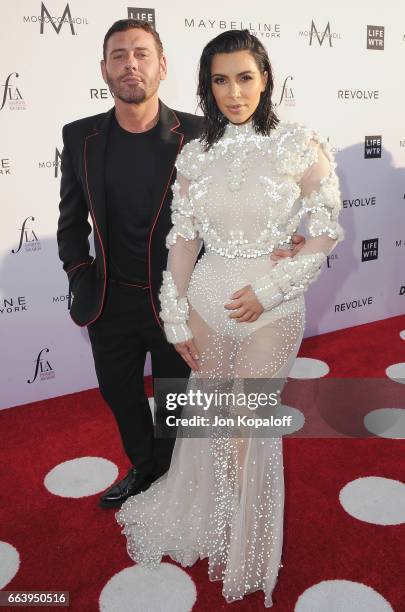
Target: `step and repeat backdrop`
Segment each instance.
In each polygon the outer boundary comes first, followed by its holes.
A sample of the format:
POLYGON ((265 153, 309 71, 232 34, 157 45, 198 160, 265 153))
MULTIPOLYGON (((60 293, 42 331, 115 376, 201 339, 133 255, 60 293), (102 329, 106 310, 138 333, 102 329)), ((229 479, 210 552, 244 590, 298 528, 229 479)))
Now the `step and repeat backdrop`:
POLYGON ((404 117, 405 5, 398 0, 383 4, 378 0, 350 1, 308 0, 304 3, 236 0, 220 4, 213 0, 155 1, 146 7, 119 0, 104 3, 94 0, 22 0, 2 4, 0 26, 0 186, 1 200, 0 249, 0 326, 1 332, 0 409, 97 386, 87 331, 73 325, 67 310, 67 280, 58 256, 55 234, 58 216, 62 125, 76 119, 108 110, 112 105, 112 98, 100 75, 103 35, 115 20, 129 17, 142 19, 154 24, 162 38, 169 67, 167 80, 161 84, 160 97, 174 109, 198 113, 195 93, 198 59, 205 43, 224 30, 248 28, 262 40, 269 52, 276 78, 274 98, 280 118, 309 125, 327 139, 337 161, 342 193, 342 222, 347 238, 334 250, 320 277, 307 294, 307 337, 404 313, 405 300, 405 130, 404 117))

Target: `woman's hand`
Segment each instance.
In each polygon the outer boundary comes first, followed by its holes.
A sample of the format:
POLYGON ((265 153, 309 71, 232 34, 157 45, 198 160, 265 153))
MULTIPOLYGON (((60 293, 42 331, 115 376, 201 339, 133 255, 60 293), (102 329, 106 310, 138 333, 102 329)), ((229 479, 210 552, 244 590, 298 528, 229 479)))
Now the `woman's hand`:
POLYGON ((286 257, 295 257, 299 252, 304 245, 306 241, 304 236, 297 234, 293 234, 291 241, 293 245, 291 249, 275 249, 269 258, 275 261, 279 261, 286 257))
POLYGON ((259 301, 251 285, 247 285, 234 293, 230 298, 235 301, 224 305, 225 308, 234 312, 229 315, 229 318, 233 319, 237 322, 248 322, 250 323, 256 321, 265 310, 259 301))
POLYGON ((200 368, 197 361, 199 358, 198 352, 192 339, 184 342, 177 343, 174 345, 176 350, 186 362, 192 370, 196 371, 200 368))

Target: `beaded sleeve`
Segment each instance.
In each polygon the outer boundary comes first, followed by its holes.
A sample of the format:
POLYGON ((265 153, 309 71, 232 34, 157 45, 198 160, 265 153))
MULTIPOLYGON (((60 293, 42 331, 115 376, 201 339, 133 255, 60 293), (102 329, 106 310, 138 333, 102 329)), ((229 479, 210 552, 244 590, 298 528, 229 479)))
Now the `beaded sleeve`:
POLYGON ((268 275, 260 278, 252 283, 252 287, 265 310, 270 310, 285 300, 290 300, 304 293, 308 287, 319 275, 322 264, 326 261, 327 256, 344 236, 343 231, 337 220, 341 206, 341 200, 338 180, 335 169, 336 165, 326 145, 313 139, 310 143, 309 147, 315 147, 317 151, 317 161, 308 168, 303 174, 300 181, 302 207, 300 213, 306 216, 306 220, 309 237, 300 252, 293 258, 286 258, 277 263, 268 275))
POLYGON ((192 338, 192 333, 187 324, 189 310, 186 295, 190 279, 201 247, 202 241, 199 236, 191 202, 188 196, 189 181, 178 172, 176 181, 172 187, 173 193, 173 198, 171 206, 171 218, 173 225, 166 239, 166 245, 169 250, 167 268, 163 273, 163 280, 159 295, 161 307, 160 316, 164 323, 164 329, 168 342, 174 344, 188 340, 192 338))

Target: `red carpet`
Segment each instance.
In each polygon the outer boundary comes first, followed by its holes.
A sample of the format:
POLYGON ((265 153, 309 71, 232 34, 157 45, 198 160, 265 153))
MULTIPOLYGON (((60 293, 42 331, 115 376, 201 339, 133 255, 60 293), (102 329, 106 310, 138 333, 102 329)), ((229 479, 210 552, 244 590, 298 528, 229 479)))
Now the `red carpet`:
MULTIPOLYGON (((59 463, 84 457, 102 457, 117 465, 122 475, 128 468, 113 418, 101 399, 97 389, 0 411, 0 424, 2 435, 0 540, 14 546, 20 557, 20 566, 15 576, 2 590, 23 590, 70 591, 70 611, 87 612, 98 610, 100 593, 108 581, 116 574, 132 564, 125 550, 125 541, 114 518, 114 511, 98 509, 98 494, 74 499, 54 495, 44 487, 44 477, 59 463)), ((274 612, 293 612, 300 596, 313 585, 326 580, 352 581, 373 588, 397 612, 405 611, 405 516, 398 524, 382 525, 360 520, 350 515, 338 500, 341 489, 355 479, 373 476, 405 482, 404 440, 377 438, 369 439, 313 439, 285 438, 284 446, 286 493, 283 565, 274 594, 274 612)), ((405 315, 307 339, 303 343, 299 356, 323 360, 330 367, 329 377, 386 377, 385 369, 392 364, 405 362, 405 342, 398 333, 405 328, 405 315)), ((225 610, 250 611, 264 610, 262 593, 258 592, 228 607, 221 595, 222 582, 210 583, 207 576, 207 561, 202 561, 184 570, 197 587, 197 598, 192 612, 225 610)), ((162 601, 161 612, 182 612, 182 608, 166 608, 162 601)), ((150 392, 150 380, 145 381, 150 392)))

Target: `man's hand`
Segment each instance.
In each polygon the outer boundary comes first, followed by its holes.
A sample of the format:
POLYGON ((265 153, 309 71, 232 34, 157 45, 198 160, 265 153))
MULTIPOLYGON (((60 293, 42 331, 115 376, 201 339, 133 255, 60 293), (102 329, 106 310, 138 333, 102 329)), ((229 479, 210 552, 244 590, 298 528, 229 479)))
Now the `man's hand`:
POLYGON ((198 352, 192 339, 184 342, 177 343, 174 345, 176 350, 186 362, 192 370, 196 371, 200 368, 197 361, 199 358, 198 352))
POLYGON ((234 302, 223 305, 225 308, 233 311, 229 316, 229 318, 233 319, 237 322, 253 322, 257 320, 264 310, 255 293, 250 284, 232 294, 231 298, 234 302))
POLYGON ((297 234, 293 234, 292 239, 293 248, 289 249, 275 249, 271 255, 270 259, 277 261, 281 260, 282 258, 289 257, 293 257, 298 254, 301 249, 304 245, 306 241, 304 236, 297 234))

